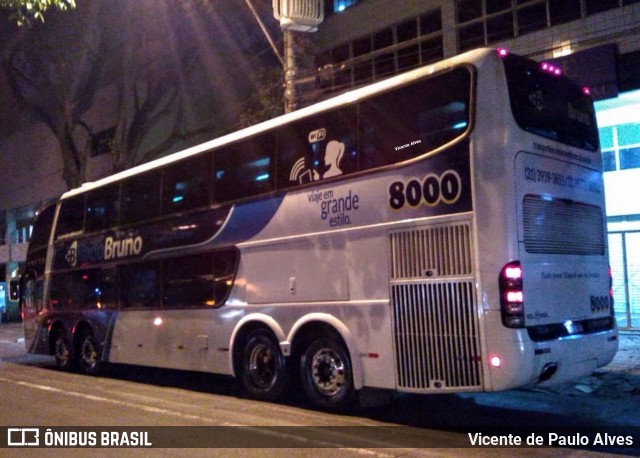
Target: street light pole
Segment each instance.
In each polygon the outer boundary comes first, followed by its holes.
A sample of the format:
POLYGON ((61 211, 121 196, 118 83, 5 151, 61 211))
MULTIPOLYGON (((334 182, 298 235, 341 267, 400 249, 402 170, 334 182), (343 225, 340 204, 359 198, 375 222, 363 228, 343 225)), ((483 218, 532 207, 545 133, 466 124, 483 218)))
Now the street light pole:
POLYGON ((311 32, 315 31, 324 18, 323 0, 273 0, 274 17, 279 20, 284 37, 284 108, 287 113, 297 109, 299 101, 296 80, 297 72, 296 53, 296 37, 295 32, 311 32))
POLYGON ((285 114, 294 111, 298 108, 298 91, 296 83, 297 67, 295 55, 295 39, 294 30, 286 29, 283 31, 284 35, 284 104, 285 114))

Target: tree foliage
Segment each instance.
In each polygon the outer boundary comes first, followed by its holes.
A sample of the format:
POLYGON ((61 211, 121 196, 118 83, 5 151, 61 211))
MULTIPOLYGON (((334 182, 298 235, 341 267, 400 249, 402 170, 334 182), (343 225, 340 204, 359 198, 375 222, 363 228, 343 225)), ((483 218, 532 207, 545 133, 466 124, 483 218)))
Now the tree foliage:
POLYGON ((44 21, 44 14, 48 9, 53 8, 60 10, 65 10, 76 7, 75 0, 0 0, 0 8, 10 11, 11 13, 10 19, 14 20, 19 25, 29 24, 33 21, 44 21))
POLYGON ((255 30, 255 26, 239 19, 238 10, 213 6, 201 0, 95 0, 91 2, 78 2, 78 7, 66 14, 53 15, 44 22, 29 28, 19 28, 10 40, 3 40, 0 64, 10 82, 14 94, 37 119, 47 125, 59 143, 64 165, 63 177, 69 188, 77 187, 86 179, 88 160, 92 153, 92 140, 106 129, 113 133, 109 141, 113 171, 121 170, 185 147, 205 134, 207 138, 225 131, 225 118, 233 109, 227 100, 256 93, 249 85, 259 83, 254 73, 257 63, 245 57, 255 55, 256 42, 264 44, 259 34, 252 38, 247 31, 255 30))

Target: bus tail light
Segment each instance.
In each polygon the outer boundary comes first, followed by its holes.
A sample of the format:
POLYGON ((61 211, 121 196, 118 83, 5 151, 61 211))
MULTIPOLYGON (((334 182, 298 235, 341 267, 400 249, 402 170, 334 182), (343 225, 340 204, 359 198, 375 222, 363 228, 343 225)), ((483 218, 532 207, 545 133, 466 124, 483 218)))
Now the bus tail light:
POLYGON ((499 288, 500 296, 502 321, 505 326, 511 328, 524 328, 524 301, 522 271, 521 266, 519 261, 514 261, 505 265, 500 272, 499 281, 499 288))

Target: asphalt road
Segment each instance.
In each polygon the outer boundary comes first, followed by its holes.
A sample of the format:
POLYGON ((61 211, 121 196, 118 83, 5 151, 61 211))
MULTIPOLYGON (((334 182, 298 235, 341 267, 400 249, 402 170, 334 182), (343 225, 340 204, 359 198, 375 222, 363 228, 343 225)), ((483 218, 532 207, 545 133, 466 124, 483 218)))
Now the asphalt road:
POLYGON ((301 396, 292 395, 287 402, 278 404, 258 402, 244 398, 233 380, 208 374, 119 366, 111 367, 105 376, 92 377, 56 370, 50 357, 26 355, 14 325, 0 325, 0 424, 8 427, 68 427, 76 430, 109 427, 149 431, 156 444, 177 443, 179 447, 189 447, 191 443, 230 447, 219 449, 172 448, 136 449, 0 449, 2 456, 94 456, 97 450, 100 454, 154 456, 342 456, 458 456, 471 453, 475 456, 546 456, 597 456, 606 451, 640 456, 640 443, 626 449, 560 448, 470 448, 470 433, 501 430, 508 426, 534 432, 538 426, 564 428, 570 425, 578 431, 630 425, 640 432, 640 376, 603 371, 575 383, 552 390, 517 390, 500 393, 425 396, 407 395, 396 396, 390 403, 362 408, 343 414, 321 412, 311 409, 301 396))

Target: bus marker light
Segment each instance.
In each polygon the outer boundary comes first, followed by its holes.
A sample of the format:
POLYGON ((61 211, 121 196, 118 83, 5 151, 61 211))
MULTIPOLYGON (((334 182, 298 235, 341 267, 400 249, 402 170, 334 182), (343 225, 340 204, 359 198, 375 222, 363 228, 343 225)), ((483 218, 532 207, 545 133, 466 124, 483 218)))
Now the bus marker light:
POLYGON ((490 363, 493 367, 497 368, 501 367, 502 362, 500 357, 498 356, 492 356, 490 359, 490 363))
POLYGON ((163 322, 162 318, 160 317, 156 317, 153 322, 154 325, 156 326, 160 326, 163 322))

